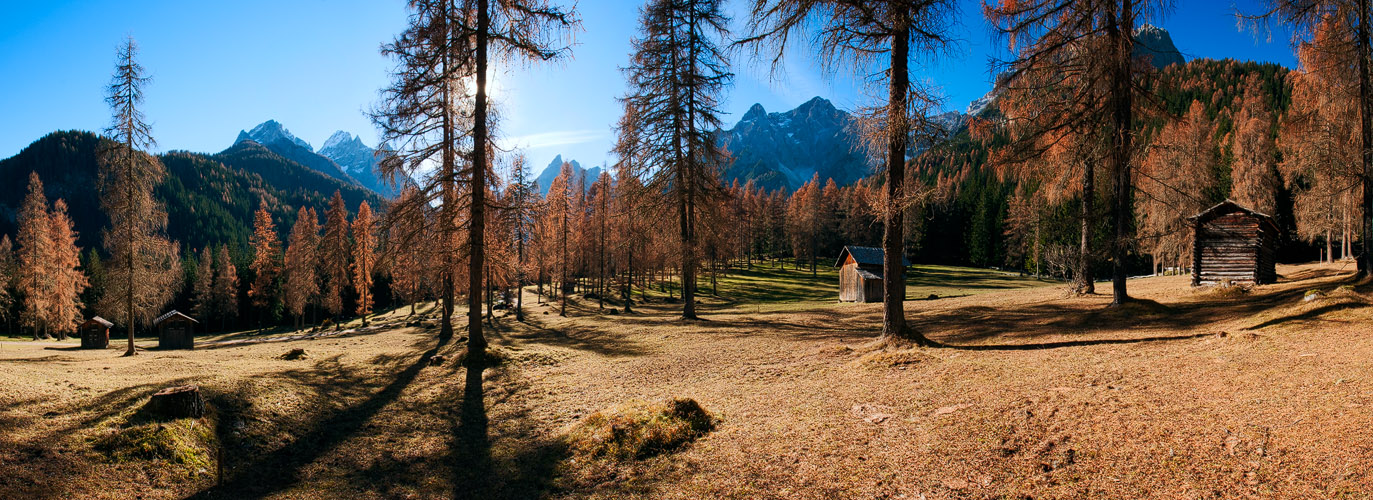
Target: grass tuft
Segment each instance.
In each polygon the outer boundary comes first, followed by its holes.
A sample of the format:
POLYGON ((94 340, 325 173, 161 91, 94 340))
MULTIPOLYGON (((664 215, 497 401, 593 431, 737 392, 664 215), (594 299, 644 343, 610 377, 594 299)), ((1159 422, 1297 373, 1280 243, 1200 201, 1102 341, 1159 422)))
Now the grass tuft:
POLYGON ((687 398, 678 398, 659 403, 633 403, 611 410, 593 413, 571 431, 567 437, 568 446, 574 453, 585 456, 619 461, 643 459, 675 450, 713 430, 718 421, 694 400, 687 398))

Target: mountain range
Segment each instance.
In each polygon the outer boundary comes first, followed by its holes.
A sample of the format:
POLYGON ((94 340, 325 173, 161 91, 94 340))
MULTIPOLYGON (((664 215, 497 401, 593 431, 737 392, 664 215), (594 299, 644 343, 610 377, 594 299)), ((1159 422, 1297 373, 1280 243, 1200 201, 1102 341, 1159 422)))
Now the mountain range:
POLYGON ((317 151, 307 142, 293 135, 280 122, 269 120, 248 131, 240 131, 234 145, 247 141, 255 142, 278 154, 299 164, 318 171, 341 181, 361 186, 371 190, 386 198, 394 198, 399 192, 399 188, 391 183, 384 182, 377 168, 379 162, 374 149, 364 144, 359 137, 343 131, 336 132, 327 139, 323 147, 317 151))
MULTIPOLYGON (((535 180, 537 186, 541 195, 547 195, 553 181, 561 173, 561 166, 564 162, 562 155, 557 155, 535 180)), ((583 188, 588 189, 590 185, 600 176, 602 170, 599 166, 588 169, 584 168, 575 160, 568 161, 573 172, 574 178, 581 177, 584 182, 583 188)))
MULTIPOLYGON (((855 117, 823 98, 815 97, 791 110, 772 114, 755 103, 733 127, 715 132, 716 136, 730 156, 723 173, 725 183, 752 183, 767 190, 795 191, 818 173, 822 183, 832 179, 839 185, 850 184, 872 174, 872 165, 864 156, 859 138, 854 128, 855 117)), ((1161 69, 1174 64, 1186 62, 1165 29, 1145 24, 1135 31, 1135 56, 1148 58, 1154 66, 1161 69)), ((991 91, 970 103, 966 112, 950 111, 930 117, 930 126, 948 137, 957 134, 967 126, 969 117, 978 115, 994 107, 1005 77, 998 75, 991 91)), ((563 161, 559 154, 538 177, 539 189, 546 194, 563 161)), ((907 153, 913 157, 923 150, 917 140, 907 153)), ((600 173, 598 167, 585 171, 593 180, 600 173)), ((584 171, 573 159, 572 165, 580 172, 584 171)))

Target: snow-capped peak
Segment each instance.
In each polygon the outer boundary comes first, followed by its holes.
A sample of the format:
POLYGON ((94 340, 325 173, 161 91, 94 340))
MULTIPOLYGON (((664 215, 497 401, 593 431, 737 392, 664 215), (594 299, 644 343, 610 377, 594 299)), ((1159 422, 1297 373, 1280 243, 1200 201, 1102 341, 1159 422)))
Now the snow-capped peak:
POLYGON ((320 152, 334 148, 344 143, 350 142, 355 138, 350 134, 341 130, 334 133, 325 141, 320 149, 320 152))
POLYGON ((278 141, 283 140, 293 143, 313 152, 312 146, 307 142, 293 135, 278 122, 274 120, 269 120, 258 125, 246 133, 240 133, 240 140, 245 136, 260 144, 267 145, 278 141))

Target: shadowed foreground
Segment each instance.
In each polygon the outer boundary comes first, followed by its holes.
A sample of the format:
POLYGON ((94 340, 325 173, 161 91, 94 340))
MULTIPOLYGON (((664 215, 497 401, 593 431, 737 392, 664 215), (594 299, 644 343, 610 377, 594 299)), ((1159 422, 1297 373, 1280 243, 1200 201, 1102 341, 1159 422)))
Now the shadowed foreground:
MULTIPOLYGON (((834 304, 829 297, 782 303, 707 301, 702 322, 681 323, 670 305, 637 304, 635 314, 600 314, 595 302, 574 302, 566 319, 528 294, 530 324, 499 317, 492 330, 493 350, 484 370, 466 370, 458 359, 462 344, 439 345, 428 327, 383 329, 363 334, 118 357, 118 351, 52 351, 29 345, 0 346, 0 377, 9 382, 0 393, 0 497, 217 498, 583 498, 972 498, 995 497, 1358 498, 1373 495, 1372 385, 1373 342, 1365 332, 1373 317, 1364 289, 1340 290, 1350 275, 1337 267, 1280 267, 1285 281, 1241 294, 1191 290, 1183 276, 1132 280, 1136 303, 1108 310, 1109 296, 1068 297, 1061 286, 1000 290, 1000 284, 968 296, 910 302, 911 324, 948 348, 872 352, 881 304, 834 304), (690 397, 721 419, 716 430, 680 451, 629 463, 609 463, 570 455, 561 437, 583 417, 630 401, 690 397), (226 467, 220 484, 215 470, 148 460, 110 461, 90 444, 117 429, 158 388, 179 383, 197 383, 210 395, 212 432, 226 467), (275 358, 295 346, 308 350, 307 360, 289 361, 275 358), (1325 296, 1303 301, 1313 288, 1325 296)), ((789 294, 828 286, 788 270, 789 294)), ((722 280, 722 294, 766 276, 761 272, 722 280)))

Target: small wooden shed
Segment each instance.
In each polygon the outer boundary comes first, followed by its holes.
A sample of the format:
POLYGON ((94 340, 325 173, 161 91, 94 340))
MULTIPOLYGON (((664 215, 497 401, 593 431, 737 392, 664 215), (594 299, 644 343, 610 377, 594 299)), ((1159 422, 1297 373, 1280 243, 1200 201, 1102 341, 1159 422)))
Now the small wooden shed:
POLYGON ((153 324, 157 328, 159 336, 159 349, 194 349, 194 325, 198 322, 192 318, 176 310, 172 310, 154 320, 153 324))
MULTIPOLYGON (((853 246, 844 246, 834 266, 840 268, 839 298, 840 302, 880 302, 884 300, 884 250, 880 248, 853 246)), ((902 266, 910 265, 903 256, 902 266)))
POLYGON ((114 325, 100 316, 95 316, 78 325, 78 331, 80 336, 82 349, 104 349, 108 348, 109 340, 109 329, 114 325))
POLYGON ((1215 284, 1226 282, 1263 284, 1274 283, 1277 277, 1275 269, 1276 257, 1275 247, 1279 237, 1279 230, 1272 217, 1245 207, 1227 199, 1223 202, 1189 218, 1193 227, 1193 252, 1192 285, 1215 284))

